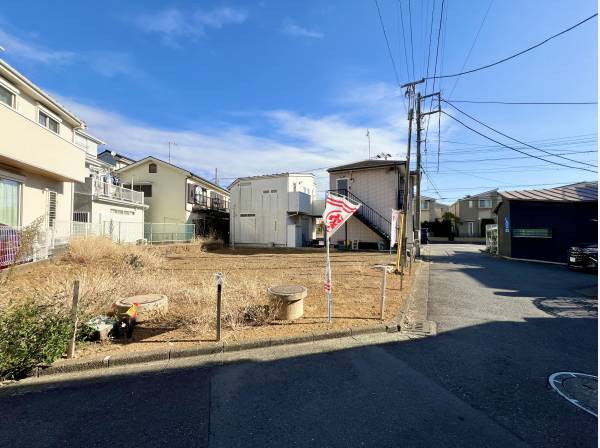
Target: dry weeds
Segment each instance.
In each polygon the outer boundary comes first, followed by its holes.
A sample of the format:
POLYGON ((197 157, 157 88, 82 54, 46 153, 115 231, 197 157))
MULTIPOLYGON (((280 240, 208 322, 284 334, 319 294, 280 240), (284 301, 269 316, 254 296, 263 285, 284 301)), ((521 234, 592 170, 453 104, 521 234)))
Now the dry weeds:
MULTIPOLYGON (((62 256, 49 261, 17 269, 0 291, 0 307, 32 298, 37 301, 61 307, 70 306, 73 279, 80 279, 80 304, 83 315, 90 316, 108 313, 117 298, 146 293, 161 293, 169 297, 169 311, 144 324, 148 332, 138 331, 138 339, 183 340, 187 338, 204 339, 213 336, 215 321, 216 291, 215 272, 224 273, 223 298, 223 325, 225 330, 240 335, 252 330, 258 335, 265 332, 309 331, 319 325, 326 325, 326 303, 322 290, 324 253, 319 250, 240 249, 233 251, 224 248, 206 252, 206 246, 215 247, 214 240, 200 239, 186 245, 149 246, 119 245, 105 238, 89 238, 73 241, 62 256), (302 284, 310 290, 305 302, 305 317, 293 323, 274 322, 274 308, 269 306, 267 287, 283 283, 302 284)), ((378 319, 381 272, 372 268, 376 264, 389 261, 389 255, 378 253, 344 253, 334 252, 332 256, 334 287, 334 316, 340 325, 353 326, 375 323, 378 319)), ((400 279, 396 276, 388 276, 386 320, 395 319, 400 303, 400 279)))

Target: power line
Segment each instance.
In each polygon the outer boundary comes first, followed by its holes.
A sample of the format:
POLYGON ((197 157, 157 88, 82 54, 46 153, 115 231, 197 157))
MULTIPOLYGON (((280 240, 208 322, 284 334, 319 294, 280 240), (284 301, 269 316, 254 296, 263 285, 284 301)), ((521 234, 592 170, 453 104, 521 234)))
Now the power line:
MULTIPOLYGON (((478 40, 480 33, 483 28, 488 15, 495 0, 491 0, 484 15, 480 25, 475 35, 474 39, 463 64, 461 68, 462 72, 465 68, 468 62, 474 48, 478 40)), ((458 76, 455 81, 449 96, 451 97, 455 90, 457 86, 461 76, 458 76)))
POLYGON ((467 100, 447 100, 456 103, 461 103, 484 104, 491 104, 514 105, 598 105, 597 101, 567 101, 569 102, 561 101, 531 101, 527 102, 523 101, 522 102, 500 101, 489 101, 467 100))
POLYGON ((401 5, 400 1, 399 0, 397 4, 398 8, 398 12, 397 16, 399 23, 400 21, 402 35, 402 39, 404 51, 405 66, 405 70, 408 78, 410 77, 409 70, 408 56, 407 53, 406 40, 404 27, 404 23, 401 5))
POLYGON ((504 185, 484 186, 466 187, 448 188, 444 188, 438 190, 440 191, 456 191, 465 190, 488 189, 513 188, 536 187, 541 186, 564 185, 568 185, 583 182, 592 182, 590 181, 583 181, 579 179, 574 181, 566 182, 544 183, 532 184, 510 185, 504 185))
MULTIPOLYGON (((408 0, 409 18, 410 39, 411 49, 412 68, 413 80, 415 77, 415 72, 414 53, 413 36, 412 21, 411 0, 408 0)), ((401 3, 401 0, 398 1, 401 3)))
MULTIPOLYGON (((481 162, 496 161, 511 160, 528 159, 528 156, 517 156, 513 157, 504 157, 494 158, 472 159, 468 159, 456 160, 456 159, 445 161, 446 164, 451 163, 466 163, 481 162)), ((569 152, 561 153, 564 154, 573 154, 594 153, 598 153, 595 149, 594 151, 569 152)))
POLYGON ((423 171, 430 183, 433 187, 440 199, 442 199, 441 192, 440 194, 439 190, 431 178, 428 173, 424 168, 423 171))
POLYGON ((378 0, 374 0, 375 4, 377 8, 379 18, 382 29, 386 43, 389 55, 392 65, 396 81, 398 86, 402 85, 401 84, 400 79, 394 58, 392 53, 387 34, 385 28, 380 9, 379 5, 378 0))
POLYGON ((568 28, 549 37, 541 42, 521 51, 510 56, 495 62, 473 69, 454 74, 434 76, 428 79, 440 79, 460 76, 466 74, 468 74, 483 70, 497 65, 522 55, 534 49, 539 47, 548 42, 582 25, 588 21, 594 18, 599 14, 596 13, 568 28))
POLYGON ((575 167, 550 160, 545 159, 542 157, 531 154, 502 143, 482 133, 467 125, 457 118, 450 114, 442 110, 441 112, 473 132, 487 139, 507 148, 533 158, 557 165, 572 169, 577 169, 595 173, 597 173, 597 171, 581 167, 575 167))
MULTIPOLYGON (((434 68, 434 77, 430 78, 427 73, 427 77, 425 80, 429 79, 433 79, 432 88, 432 93, 435 92, 435 88, 437 68, 439 53, 440 42, 442 27, 442 21, 444 12, 445 0, 442 0, 440 12, 440 17, 438 27, 438 32, 436 48, 436 52, 434 68)), ((425 133, 425 142, 427 142, 427 137, 429 129, 431 113, 433 108, 433 97, 431 97, 430 103, 429 114, 427 119, 427 123, 425 133)), ((439 171, 439 160, 440 146, 439 141, 438 143, 438 148, 437 167, 439 171)), ((438 142, 440 136, 439 117, 438 117, 438 142)), ((425 143, 425 148, 427 148, 427 143, 425 143)))
POLYGON ((478 123, 483 126, 509 139, 528 147, 553 156, 559 158, 572 162, 594 167, 595 166, 584 162, 579 162, 579 161, 562 156, 558 155, 554 155, 546 150, 534 146, 514 138, 484 123, 463 111, 459 108, 446 100, 442 100, 460 113, 464 115, 478 123))

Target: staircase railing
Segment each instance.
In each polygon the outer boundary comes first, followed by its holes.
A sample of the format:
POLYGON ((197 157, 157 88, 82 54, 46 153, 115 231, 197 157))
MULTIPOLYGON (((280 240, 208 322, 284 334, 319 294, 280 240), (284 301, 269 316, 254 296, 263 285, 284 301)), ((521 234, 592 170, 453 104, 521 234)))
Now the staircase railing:
POLYGON ((339 189, 337 190, 328 190, 330 191, 345 196, 354 201, 359 202, 361 206, 356 213, 358 217, 365 221, 379 233, 389 239, 390 235, 391 222, 386 218, 374 209, 366 204, 364 201, 346 189, 339 189))

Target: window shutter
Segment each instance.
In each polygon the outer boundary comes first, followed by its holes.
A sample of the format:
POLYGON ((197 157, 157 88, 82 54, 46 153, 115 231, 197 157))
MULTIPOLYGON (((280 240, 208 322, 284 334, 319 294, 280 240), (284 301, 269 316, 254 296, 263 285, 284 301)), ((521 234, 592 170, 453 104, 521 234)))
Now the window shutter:
POLYGON ((195 185, 193 184, 187 184, 187 202, 193 204, 195 201, 195 185))
POLYGON ((48 208, 48 225, 50 228, 54 228, 56 219, 57 199, 57 193, 54 191, 49 191, 48 208))

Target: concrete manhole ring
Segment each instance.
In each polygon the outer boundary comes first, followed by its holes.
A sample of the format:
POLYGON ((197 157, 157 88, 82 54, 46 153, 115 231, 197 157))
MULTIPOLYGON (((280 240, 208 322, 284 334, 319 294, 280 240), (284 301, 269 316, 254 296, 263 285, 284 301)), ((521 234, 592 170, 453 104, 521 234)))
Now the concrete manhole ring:
POLYGON ((597 377, 592 375, 573 372, 557 372, 549 376, 549 384, 556 392, 572 404, 589 413, 596 417, 598 416, 597 377))
POLYGON ((144 294, 142 295, 132 296, 125 298, 121 298, 114 303, 114 309, 117 314, 126 312, 130 308, 132 304, 137 303, 138 305, 138 321, 142 321, 146 319, 151 315, 157 313, 163 313, 168 311, 168 299, 166 295, 160 294, 144 294))

